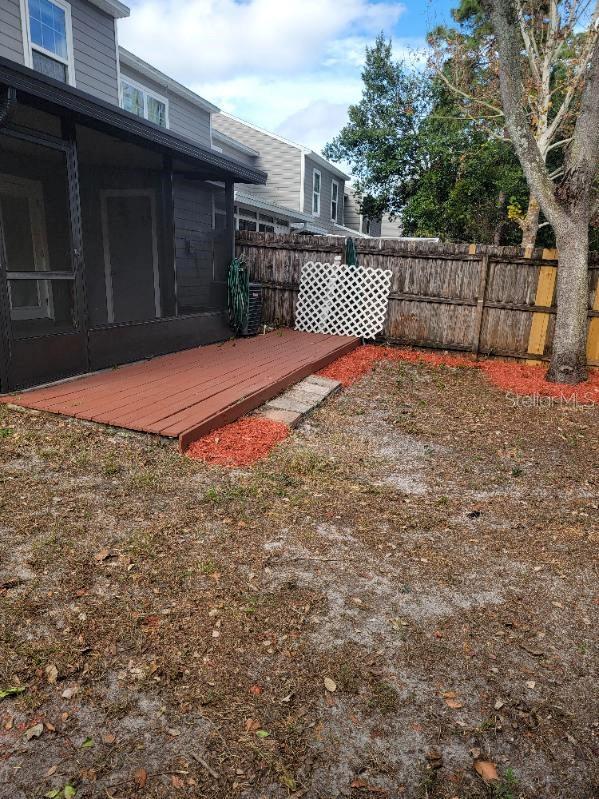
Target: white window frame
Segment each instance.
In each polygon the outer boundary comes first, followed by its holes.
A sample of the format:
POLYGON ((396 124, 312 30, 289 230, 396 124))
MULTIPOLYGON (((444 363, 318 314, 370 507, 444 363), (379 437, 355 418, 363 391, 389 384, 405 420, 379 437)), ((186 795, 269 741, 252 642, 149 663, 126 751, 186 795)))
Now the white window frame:
POLYGON ((32 42, 30 31, 30 20, 28 4, 28 0, 20 0, 22 34, 25 66, 33 69, 33 50, 66 66, 67 70, 67 85, 76 86, 75 73, 71 5, 65 0, 47 0, 52 4, 63 10, 65 14, 65 19, 67 46, 67 59, 64 59, 56 54, 32 42))
POLYGON ((169 114, 169 99, 148 88, 142 84, 130 78, 126 75, 121 74, 119 84, 119 103, 121 108, 124 109, 123 98, 123 86, 125 83, 142 93, 144 106, 144 119, 149 122, 148 116, 148 97, 165 104, 165 115, 166 129, 170 129, 169 114))
POLYGON ((322 176, 320 170, 317 169, 313 169, 312 203, 312 215, 316 217, 320 217, 321 213, 321 202, 322 180, 322 176), (318 193, 315 188, 316 180, 316 174, 319 178, 319 188, 318 193), (317 199, 317 210, 314 209, 315 199, 317 199))
POLYGON ((331 184, 331 220, 337 223, 339 222, 339 183, 336 179, 332 179, 331 184), (333 215, 333 202, 335 205, 335 215, 333 215), (336 196, 334 199, 334 188, 336 188, 336 196))

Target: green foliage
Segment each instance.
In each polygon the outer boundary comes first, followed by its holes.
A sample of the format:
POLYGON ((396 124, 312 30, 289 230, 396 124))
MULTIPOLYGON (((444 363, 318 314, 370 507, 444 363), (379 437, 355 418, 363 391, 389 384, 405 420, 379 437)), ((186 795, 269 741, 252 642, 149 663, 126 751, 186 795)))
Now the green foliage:
POLYGON ((362 75, 364 86, 361 101, 349 109, 349 122, 325 149, 325 156, 335 161, 345 161, 351 165, 358 194, 363 195, 362 212, 373 219, 387 212, 400 217, 406 235, 437 236, 448 240, 490 242, 499 234, 501 243, 518 243, 520 232, 515 220, 508 217, 508 206, 511 200, 527 206, 527 189, 523 174, 509 144, 489 136, 488 130, 461 115, 456 101, 439 81, 426 71, 410 68, 404 63, 393 59, 391 43, 379 36, 372 48, 367 48, 365 65, 362 75))

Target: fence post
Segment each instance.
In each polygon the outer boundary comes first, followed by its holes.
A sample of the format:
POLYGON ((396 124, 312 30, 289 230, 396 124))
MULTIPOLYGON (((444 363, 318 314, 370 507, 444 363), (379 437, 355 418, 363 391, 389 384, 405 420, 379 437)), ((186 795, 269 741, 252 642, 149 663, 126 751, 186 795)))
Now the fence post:
POLYGON ((490 268, 490 258, 488 253, 483 253, 480 264, 480 276, 477 294, 477 302, 474 331, 473 344, 473 349, 478 360, 479 354, 485 303, 487 290, 488 279, 490 268))
MULTIPOLYGON (((529 355, 543 355, 545 351, 550 314, 542 312, 535 312, 532 317, 527 351, 529 355)), ((549 307, 552 305, 556 282, 557 272, 557 266, 541 266, 538 279, 535 300, 535 306, 549 307)), ((555 260, 557 256, 557 251, 553 249, 543 249, 542 259, 546 260, 555 260)), ((539 359, 529 359, 527 363, 535 364, 539 359)))
MULTIPOLYGON (((587 345, 587 360, 592 363, 599 361, 599 317, 591 317, 589 323, 587 345)), ((597 284, 595 289, 594 300, 592 310, 599 311, 599 277, 598 275, 597 284)))

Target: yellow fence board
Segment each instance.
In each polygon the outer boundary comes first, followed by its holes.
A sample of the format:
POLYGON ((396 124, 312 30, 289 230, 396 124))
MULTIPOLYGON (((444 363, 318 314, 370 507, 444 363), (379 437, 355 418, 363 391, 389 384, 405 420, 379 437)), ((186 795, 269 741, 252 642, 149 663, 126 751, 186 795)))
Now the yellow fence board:
MULTIPOLYGON (((528 353, 532 355, 543 355, 546 344, 550 315, 546 313, 534 313, 531 323, 528 346, 528 353)), ((535 305, 548 307, 552 304, 555 288, 557 273, 557 268, 554 266, 544 266, 540 268, 535 299, 535 305)))
MULTIPOLYGON (((590 319, 588 332, 587 347, 587 360, 592 362, 599 361, 599 318, 594 317, 590 319)), ((599 311, 599 279, 598 279, 594 297, 593 310, 599 311)))

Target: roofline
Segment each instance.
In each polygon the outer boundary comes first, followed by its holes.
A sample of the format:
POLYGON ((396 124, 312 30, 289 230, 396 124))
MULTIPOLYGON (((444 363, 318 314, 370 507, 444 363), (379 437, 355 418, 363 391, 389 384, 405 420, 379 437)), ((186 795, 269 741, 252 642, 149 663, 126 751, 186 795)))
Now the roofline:
MULTIPOLYGON (((219 153, 128 112, 111 103, 106 102, 76 88, 45 76, 40 73, 0 56, 0 83, 17 89, 17 102, 24 97, 36 106, 54 113, 61 110, 70 112, 77 122, 114 134, 116 129, 134 139, 141 140, 147 146, 198 162, 217 172, 225 173, 225 177, 239 183, 266 184, 267 173, 219 153)), ((219 179, 208 175, 206 179, 219 179)))
POLYGON ((89 2, 99 8, 106 13, 116 19, 125 18, 130 16, 130 8, 118 0, 89 0, 89 2))
POLYGON ((220 110, 219 113, 223 116, 247 126, 248 127, 296 149, 305 155, 310 157, 321 165, 328 169, 344 180, 351 180, 349 176, 322 156, 311 149, 305 146, 274 133, 227 112, 220 110))
POLYGON ((270 211, 275 214, 277 214, 295 219, 299 222, 314 222, 314 218, 310 215, 259 198, 236 189, 235 192, 235 201, 248 205, 253 205, 260 209, 270 211))
POLYGON ((212 128, 212 138, 217 139, 246 154, 255 157, 259 157, 260 153, 235 139, 227 135, 215 128, 212 128))
POLYGON ((146 77, 161 85, 163 87, 185 99, 192 104, 210 113, 216 113, 220 111, 218 107, 208 101, 151 65, 133 53, 120 46, 119 49, 119 57, 122 64, 136 70, 146 77))

